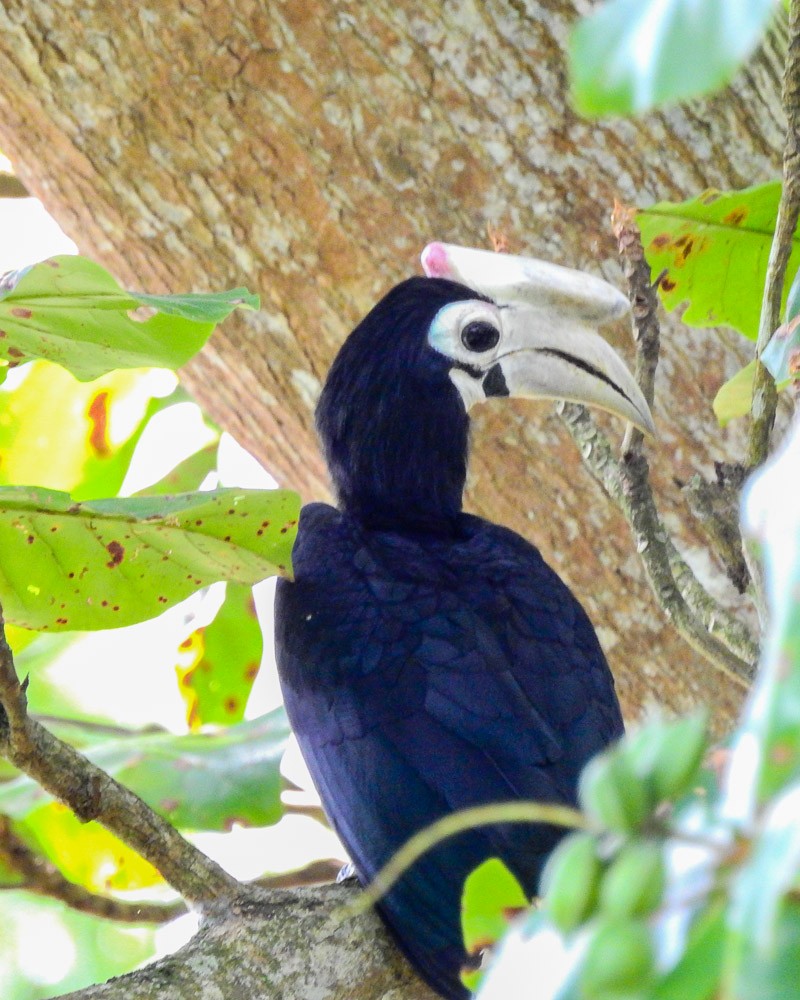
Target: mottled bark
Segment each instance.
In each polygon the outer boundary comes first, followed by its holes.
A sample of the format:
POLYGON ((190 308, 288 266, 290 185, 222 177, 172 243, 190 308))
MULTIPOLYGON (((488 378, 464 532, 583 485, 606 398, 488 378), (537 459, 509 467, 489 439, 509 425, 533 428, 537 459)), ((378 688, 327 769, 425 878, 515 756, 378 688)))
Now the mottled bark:
POLYGON ((274 891, 253 890, 235 905, 209 913, 199 932, 180 951, 131 974, 67 995, 72 1000, 196 1000, 201 997, 216 1000, 391 1000, 435 1000, 435 995, 419 980, 392 943, 374 911, 353 917, 344 908, 355 892, 343 886, 336 886, 274 891))
MULTIPOLYGON (((124 283, 151 291, 203 290, 245 283, 262 294, 263 309, 226 323, 183 377, 210 412, 286 484, 310 499, 326 496, 326 479, 312 430, 312 408, 328 364, 350 326, 392 282, 417 270, 419 249, 430 239, 485 245, 488 225, 503 231, 511 248, 597 271, 621 284, 608 220, 614 197, 635 205, 689 196, 708 186, 743 187, 778 173, 784 136, 780 97, 783 39, 773 37, 724 95, 633 121, 583 122, 569 108, 563 52, 569 27, 586 5, 578 0, 464 0, 457 2, 310 0, 145 0, 133 5, 91 0, 5 0, 0 9, 0 144, 27 189, 41 198, 82 251, 107 265, 124 283)), ((653 702, 680 711, 700 701, 711 705, 720 730, 729 722, 742 694, 679 640, 655 606, 624 521, 583 469, 574 445, 549 407, 503 400, 476 414, 468 505, 534 540, 586 604, 611 661, 628 719, 653 702)), ((246 912, 220 913, 183 952, 130 977, 78 994, 89 997, 423 997, 372 916, 333 926, 335 888, 260 896, 246 912)), ((666 325, 655 401, 660 438, 648 451, 660 510, 689 560, 705 566, 704 544, 684 505, 678 485, 744 453, 741 429, 718 430, 709 406, 715 391, 749 356, 739 337, 682 329, 666 325)), ((614 342, 626 351, 628 333, 620 328, 614 342)), ((725 577, 719 567, 709 563, 707 577, 725 577)))
MULTIPOLYGON (((278 476, 308 499, 326 496, 326 480, 312 430, 312 407, 327 366, 350 326, 394 280, 417 270, 417 254, 430 237, 482 245, 488 224, 500 228, 515 248, 618 278, 608 219, 614 197, 636 204, 689 195, 707 186, 744 186, 776 175, 783 142, 779 93, 783 39, 772 39, 724 95, 629 122, 584 123, 568 106, 563 45, 579 4, 570 0, 430 4, 376 0, 368 4, 234 0, 161 0, 132 7, 88 0, 76 5, 45 0, 7 0, 0 11, 0 143, 27 187, 41 198, 79 245, 129 284, 153 290, 212 289, 244 282, 263 294, 262 312, 227 323, 184 377, 212 414, 278 476)), ((624 523, 581 469, 574 447, 546 406, 505 402, 484 408, 476 417, 469 506, 533 538, 586 603, 609 655, 628 718, 653 701, 679 711, 701 700, 712 705, 722 727, 741 697, 679 640, 655 607, 624 523)), ((651 455, 659 504, 690 558, 704 547, 674 482, 742 454, 739 430, 718 431, 708 404, 718 386, 748 355, 738 337, 674 329, 666 333, 655 408, 660 435, 651 455)))

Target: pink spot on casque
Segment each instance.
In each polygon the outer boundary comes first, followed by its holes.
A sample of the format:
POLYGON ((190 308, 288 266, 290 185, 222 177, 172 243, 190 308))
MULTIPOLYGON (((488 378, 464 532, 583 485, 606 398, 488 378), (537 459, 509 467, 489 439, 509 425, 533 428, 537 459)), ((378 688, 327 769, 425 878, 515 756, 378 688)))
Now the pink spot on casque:
POLYGON ((31 310, 26 308, 20 307, 15 307, 10 310, 12 316, 24 319, 31 318, 33 314, 31 310))
POLYGON ((447 251, 443 243, 437 242, 433 242, 426 246, 421 255, 421 263, 426 276, 435 278, 436 277, 444 278, 450 276, 450 271, 447 251))

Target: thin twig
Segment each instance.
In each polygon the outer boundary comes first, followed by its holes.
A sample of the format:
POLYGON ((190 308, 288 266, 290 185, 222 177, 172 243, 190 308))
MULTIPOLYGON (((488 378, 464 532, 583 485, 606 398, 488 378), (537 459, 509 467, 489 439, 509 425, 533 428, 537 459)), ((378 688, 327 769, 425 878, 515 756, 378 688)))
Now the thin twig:
POLYGON ((744 625, 719 606, 706 594, 675 548, 659 518, 648 479, 648 464, 643 455, 627 454, 620 463, 615 457, 609 441, 583 407, 576 404, 559 403, 556 410, 578 445, 586 467, 626 517, 652 588, 664 613, 690 645, 704 656, 713 665, 746 690, 754 674, 757 651, 744 625), (676 568, 684 586, 697 604, 705 598, 714 609, 708 608, 707 624, 693 613, 674 575, 676 568))
POLYGON ((94 893, 66 879, 56 866, 30 848, 14 833, 10 820, 0 816, 0 858, 8 868, 22 877, 22 884, 8 886, 13 889, 20 889, 43 896, 59 900, 74 910, 123 923, 165 923, 186 912, 187 906, 180 900, 163 903, 127 901, 94 893))
POLYGON ((739 519, 741 493, 747 473, 741 464, 715 462, 716 481, 708 481, 697 473, 681 488, 696 522, 723 563, 728 577, 739 593, 744 594, 752 583, 744 555, 739 519))
MULTIPOLYGON (((783 181, 774 237, 771 247, 763 296, 755 358, 759 358, 779 325, 782 296, 787 266, 793 245, 793 239, 800 213, 800 0, 791 0, 789 19, 789 40, 783 80, 782 102, 787 124, 783 163, 783 181)), ((761 465, 767 457, 770 435, 774 421, 777 402, 774 380, 763 364, 758 360, 753 392, 751 412, 752 417, 747 462, 751 468, 761 465)))
POLYGON ((157 868, 166 881, 191 904, 199 905, 220 898, 237 896, 242 888, 239 882, 187 841, 170 825, 133 793, 28 716, 26 694, 27 681, 19 682, 4 631, 2 613, 0 608, 0 752, 16 767, 33 778, 49 793, 70 807, 81 821, 96 820, 157 868))
MULTIPOLYGON (((187 912, 187 905, 181 900, 161 903, 144 901, 129 901, 92 892, 66 878, 54 864, 28 846, 13 830, 11 820, 0 815, 0 861, 22 881, 0 886, 0 890, 21 890, 58 900, 74 910, 116 922, 162 924, 170 921, 187 912)), ((327 859, 314 861, 299 869, 268 875, 256 880, 253 884, 264 889, 291 888, 333 882, 341 867, 341 861, 327 859)))
MULTIPOLYGON (((620 260, 628 285, 633 317, 636 346, 636 361, 635 374, 636 380, 651 410, 654 404, 655 386, 655 377, 660 351, 660 327, 658 319, 658 302, 656 287, 651 280, 651 270, 646 260, 639 230, 634 221, 635 212, 616 201, 612 215, 612 230, 618 242, 620 260)), ((630 424, 623 439, 622 454, 641 452, 644 436, 639 429, 630 424)))
MULTIPOLYGON (((617 460, 606 437, 583 407, 562 402, 556 409, 577 443, 585 465, 626 517, 653 590, 664 612, 688 642, 718 668, 745 687, 753 675, 759 651, 746 626, 715 601, 700 584, 677 550, 661 523, 649 481, 649 467, 642 451, 643 435, 633 428, 626 431, 622 460, 617 460)), ((659 350, 660 331, 657 315, 657 298, 633 213, 620 205, 615 205, 612 226, 618 240, 621 263, 628 282, 636 333, 636 378, 648 403, 652 405, 659 350)))
POLYGON ((258 879, 253 884, 266 889, 294 888, 304 886, 322 884, 334 882, 342 867, 342 861, 330 859, 312 861, 302 868, 293 870, 283 873, 272 874, 258 879))

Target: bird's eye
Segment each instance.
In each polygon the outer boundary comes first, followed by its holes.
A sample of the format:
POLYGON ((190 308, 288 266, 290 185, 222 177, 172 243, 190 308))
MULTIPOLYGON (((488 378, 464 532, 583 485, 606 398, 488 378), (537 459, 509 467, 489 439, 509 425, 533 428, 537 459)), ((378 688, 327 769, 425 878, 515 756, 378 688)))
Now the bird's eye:
POLYGON ((473 352, 484 352, 496 346, 500 338, 499 330, 489 322, 483 321, 474 321, 467 324, 461 332, 461 340, 464 347, 473 352))

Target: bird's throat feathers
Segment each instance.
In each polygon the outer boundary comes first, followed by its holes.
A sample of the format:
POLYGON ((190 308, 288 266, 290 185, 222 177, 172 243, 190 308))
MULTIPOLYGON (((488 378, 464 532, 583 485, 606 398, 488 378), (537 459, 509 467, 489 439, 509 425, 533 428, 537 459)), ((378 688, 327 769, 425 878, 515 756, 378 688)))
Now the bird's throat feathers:
POLYGON ((445 303, 476 294, 463 286, 444 280, 413 278, 394 288, 363 320, 346 341, 333 364, 317 408, 317 426, 340 507, 372 528, 448 533, 457 531, 466 475, 469 421, 461 398, 449 376, 450 362, 429 347, 426 335, 435 314, 445 303))

